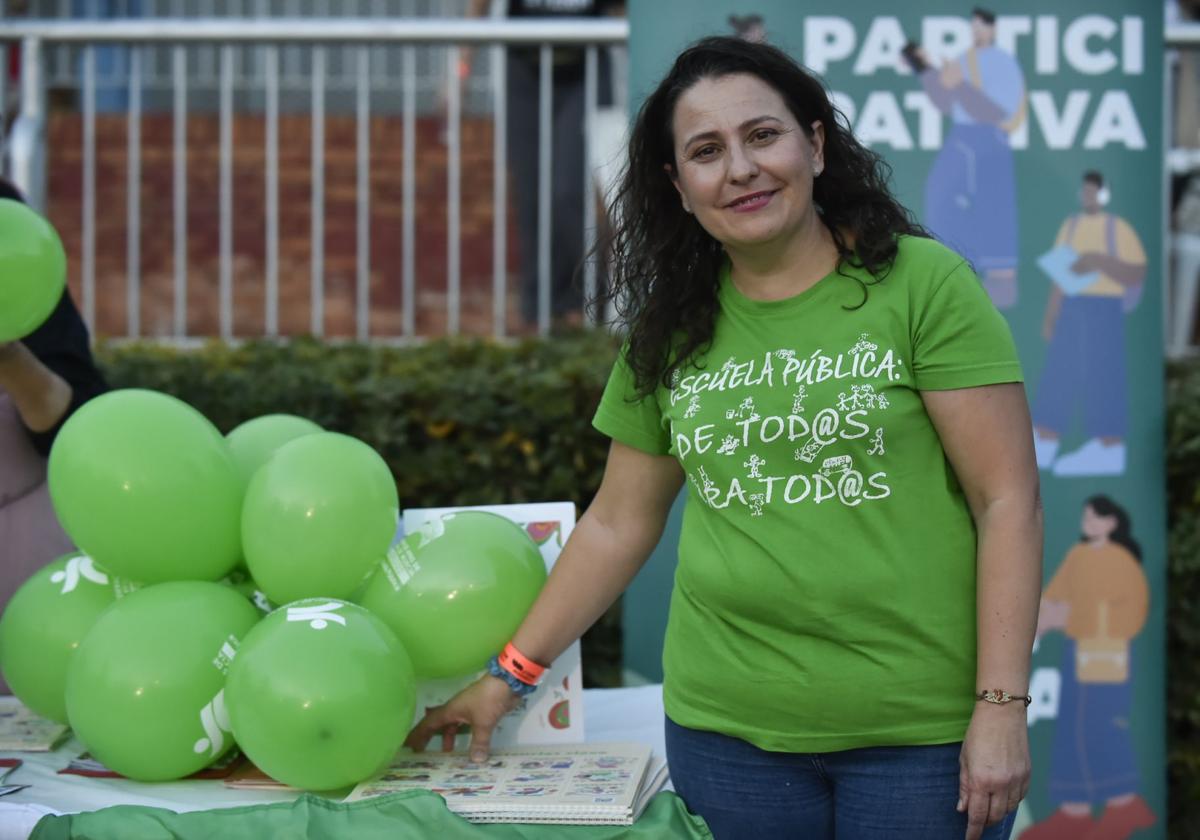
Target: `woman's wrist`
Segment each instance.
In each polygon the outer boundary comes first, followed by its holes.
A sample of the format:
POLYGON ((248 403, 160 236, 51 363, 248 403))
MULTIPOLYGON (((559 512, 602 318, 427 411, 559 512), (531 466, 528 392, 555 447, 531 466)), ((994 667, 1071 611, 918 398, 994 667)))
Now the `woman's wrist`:
POLYGON ((526 656, 509 641, 501 652, 491 658, 488 663, 488 673, 504 681, 516 695, 524 697, 534 692, 545 673, 546 667, 526 656))
POLYGON ((504 682, 514 695, 525 698, 537 690, 537 685, 523 682, 500 665, 499 656, 495 655, 488 661, 487 674, 504 682))

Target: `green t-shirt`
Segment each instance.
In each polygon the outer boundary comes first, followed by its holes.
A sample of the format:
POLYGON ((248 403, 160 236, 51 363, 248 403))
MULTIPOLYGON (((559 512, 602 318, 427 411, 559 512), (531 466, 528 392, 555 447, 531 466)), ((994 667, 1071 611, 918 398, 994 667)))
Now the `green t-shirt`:
POLYGON ((948 743, 962 738, 974 706, 976 533, 968 507, 919 392, 1022 381, 1020 366, 1008 327, 963 259, 933 240, 904 237, 891 271, 862 298, 867 272, 844 266, 793 299, 757 302, 740 294, 723 271, 712 348, 648 398, 634 402, 631 371, 618 361, 593 422, 599 431, 638 450, 677 457, 686 474, 688 488, 664 653, 664 698, 667 714, 679 725, 729 734, 771 751, 824 752, 868 746, 948 743))

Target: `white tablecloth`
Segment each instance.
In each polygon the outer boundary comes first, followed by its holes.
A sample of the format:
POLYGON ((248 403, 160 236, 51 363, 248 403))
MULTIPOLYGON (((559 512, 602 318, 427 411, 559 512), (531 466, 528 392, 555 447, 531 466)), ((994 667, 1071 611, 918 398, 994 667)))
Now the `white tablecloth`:
MULTIPOLYGON (((38 820, 47 813, 74 813, 123 804, 159 807, 181 812, 285 801, 295 798, 296 794, 287 792, 227 789, 220 780, 185 781, 149 784, 120 779, 102 779, 56 774, 84 748, 73 738, 51 753, 0 753, 0 757, 20 757, 24 763, 6 779, 6 784, 27 784, 31 787, 0 799, 0 840, 25 840, 38 820)), ((584 695, 585 741, 590 742, 639 742, 651 746, 657 756, 665 757, 661 684, 630 688, 585 690, 584 695)))

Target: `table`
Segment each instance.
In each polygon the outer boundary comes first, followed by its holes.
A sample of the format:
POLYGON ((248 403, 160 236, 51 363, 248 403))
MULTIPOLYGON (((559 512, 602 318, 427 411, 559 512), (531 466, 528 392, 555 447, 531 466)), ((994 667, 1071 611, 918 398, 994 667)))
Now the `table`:
MULTIPOLYGON (((182 812, 286 801, 296 798, 293 792, 229 789, 219 780, 197 780, 147 784, 123 779, 107 779, 57 775, 57 771, 84 748, 73 737, 51 753, 0 753, 21 758, 25 763, 8 777, 6 783, 31 785, 27 789, 0 799, 0 840, 26 840, 39 818, 48 813, 78 813, 120 804, 144 805, 182 812)), ((661 684, 629 688, 584 690, 585 741, 593 743, 627 741, 649 744, 658 756, 665 756, 661 684)))

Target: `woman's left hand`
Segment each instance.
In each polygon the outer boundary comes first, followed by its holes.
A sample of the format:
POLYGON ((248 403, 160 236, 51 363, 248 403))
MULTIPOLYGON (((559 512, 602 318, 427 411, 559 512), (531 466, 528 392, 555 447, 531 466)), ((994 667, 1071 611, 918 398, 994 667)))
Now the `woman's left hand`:
POLYGON ((986 826, 997 823, 1017 807, 1028 791, 1031 769, 1025 708, 1020 700, 1001 705, 984 702, 978 702, 965 737, 960 758, 960 773, 958 810, 968 814, 967 840, 978 840, 986 826))

